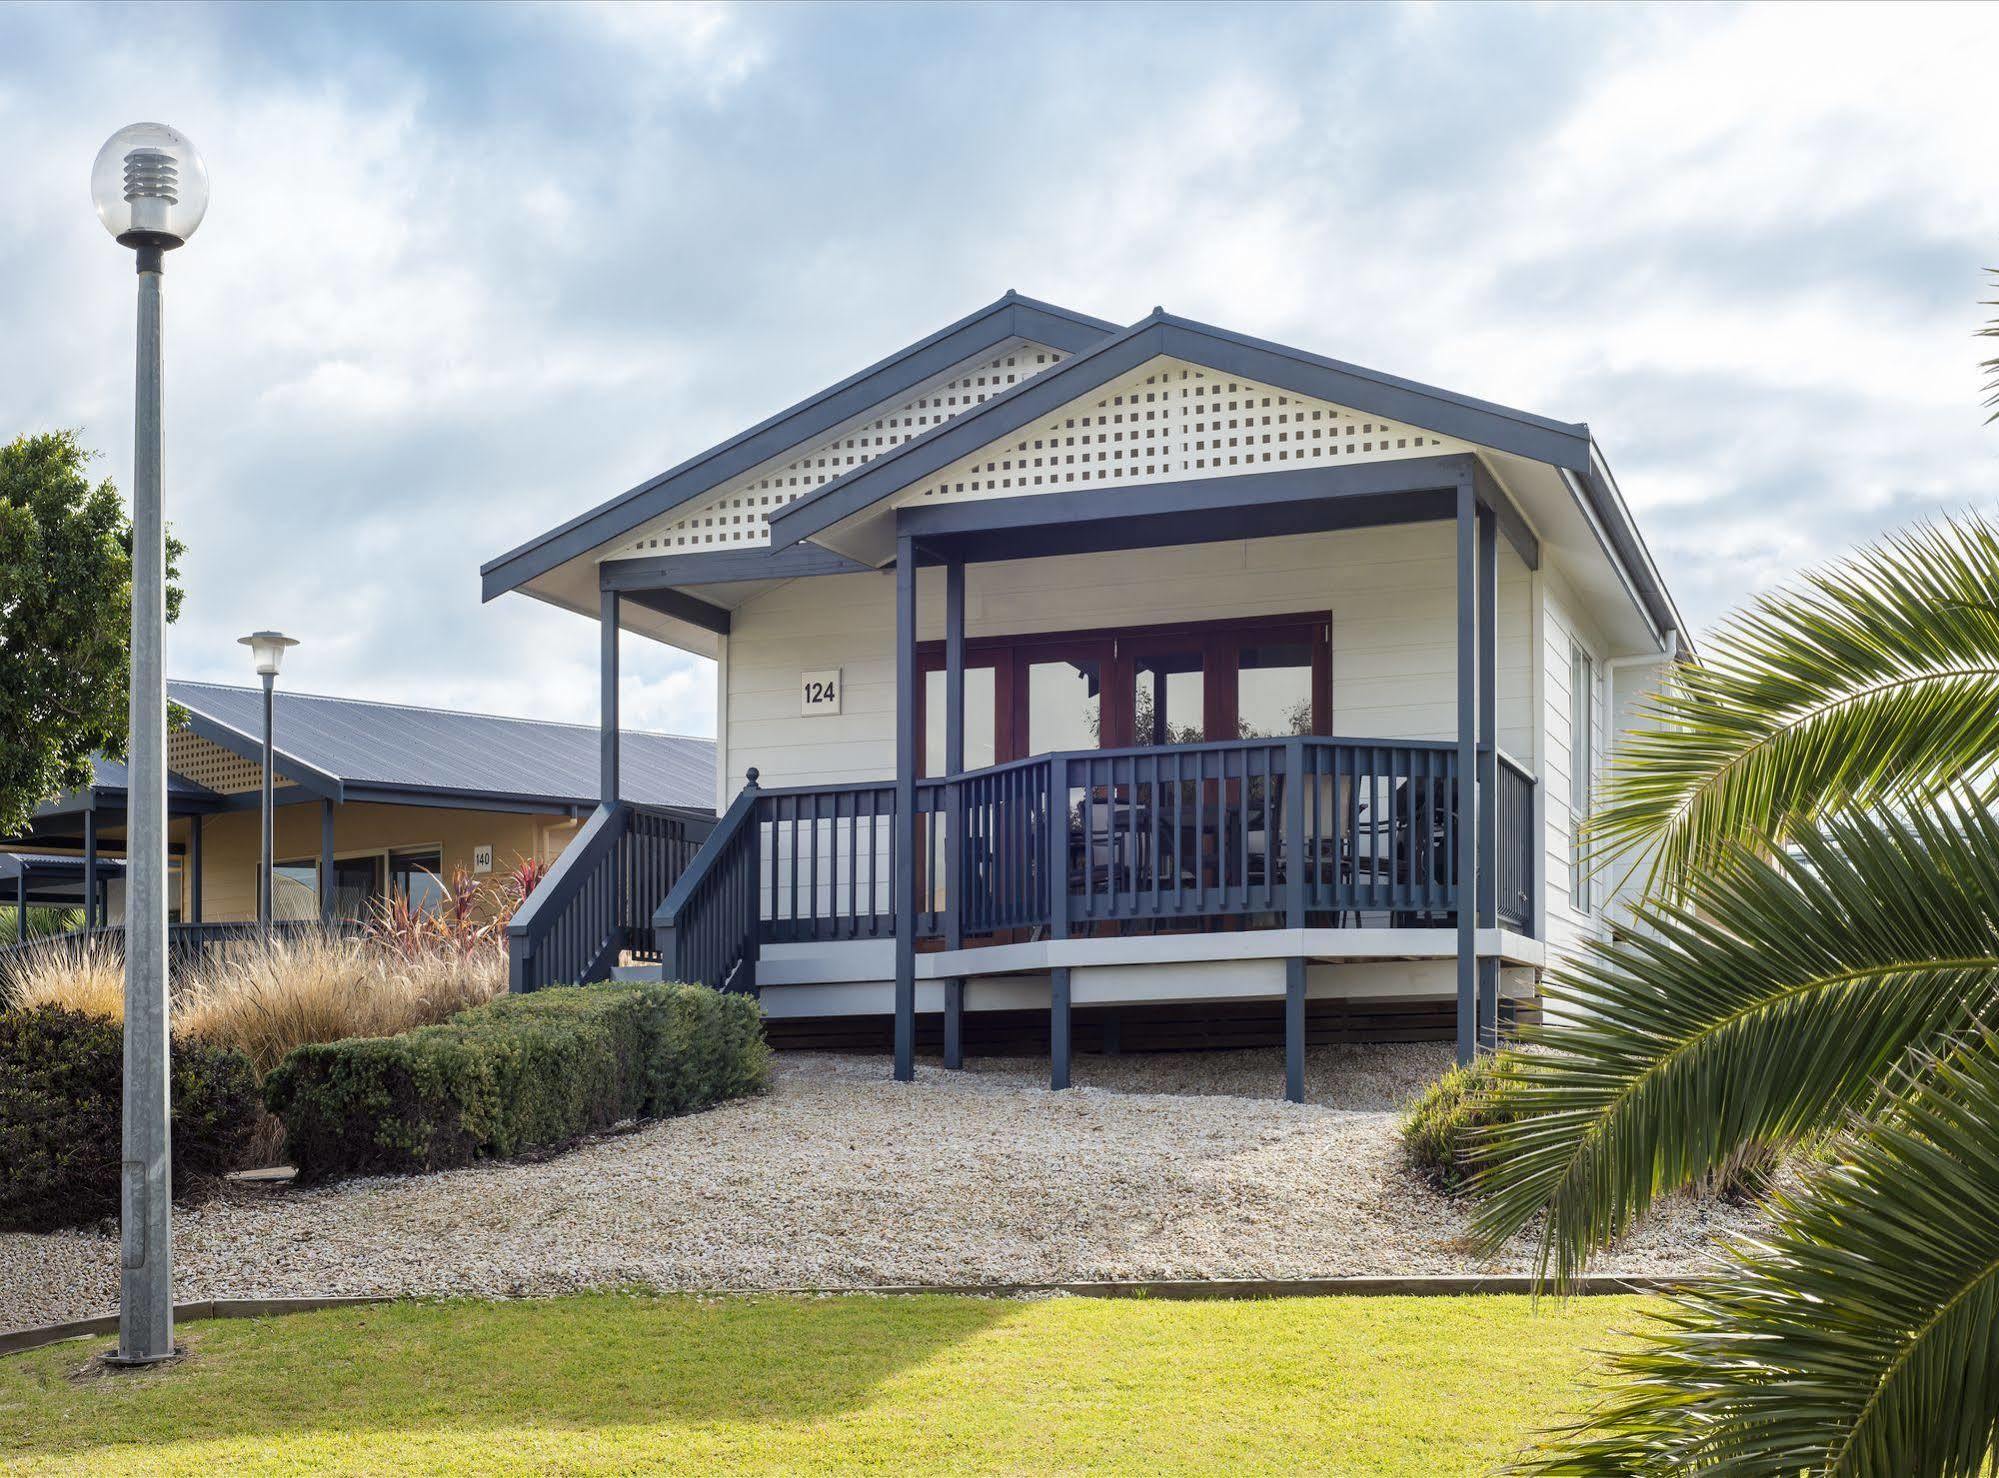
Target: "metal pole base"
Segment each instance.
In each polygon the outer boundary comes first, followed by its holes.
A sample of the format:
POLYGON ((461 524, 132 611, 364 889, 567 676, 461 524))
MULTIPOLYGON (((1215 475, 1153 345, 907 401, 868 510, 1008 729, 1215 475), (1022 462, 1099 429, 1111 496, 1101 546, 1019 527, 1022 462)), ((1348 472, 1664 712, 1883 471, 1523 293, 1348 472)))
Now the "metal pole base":
POLYGON ((104 1366, 115 1369, 140 1369, 178 1361, 186 1355, 186 1347, 176 1346, 168 1353, 155 1356, 127 1356, 114 1353, 105 1355, 102 1360, 104 1366))

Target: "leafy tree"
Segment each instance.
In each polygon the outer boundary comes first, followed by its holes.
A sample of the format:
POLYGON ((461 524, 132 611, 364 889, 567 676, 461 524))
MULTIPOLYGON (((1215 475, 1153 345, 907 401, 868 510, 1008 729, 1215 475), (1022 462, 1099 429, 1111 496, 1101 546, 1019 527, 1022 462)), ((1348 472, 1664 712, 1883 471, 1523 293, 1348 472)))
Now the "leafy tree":
POLYGON ((1491 1246, 1540 1219, 1542 1274, 1563 1284, 1662 1196, 1699 1183, 1773 1147, 1814 1146, 1768 1205, 1771 1227, 1757 1244, 1733 1252, 1718 1281, 1676 1297, 1661 1327, 1613 1367, 1623 1378, 1599 1413, 1525 1461, 1528 1472, 1957 1475, 1989 1472, 1999 1445, 1999 966, 1999 816, 1987 805, 1999 732, 1999 530, 1971 518, 1898 535, 1734 617, 1653 709, 1659 728, 1620 750, 1593 831, 1598 847, 1655 846, 1654 891, 1632 930, 1557 976, 1538 1052, 1505 1055, 1503 1073, 1516 1117, 1495 1127, 1486 1146, 1480 1231, 1491 1246))
MULTIPOLYGON (((93 753, 122 757, 126 750, 132 530, 114 485, 107 479, 92 486, 86 474, 90 454, 72 431, 20 436, 0 449, 0 835, 20 832, 39 803, 90 782, 93 753)), ((177 561, 182 546, 169 539, 167 617, 175 620, 181 605, 177 561)))

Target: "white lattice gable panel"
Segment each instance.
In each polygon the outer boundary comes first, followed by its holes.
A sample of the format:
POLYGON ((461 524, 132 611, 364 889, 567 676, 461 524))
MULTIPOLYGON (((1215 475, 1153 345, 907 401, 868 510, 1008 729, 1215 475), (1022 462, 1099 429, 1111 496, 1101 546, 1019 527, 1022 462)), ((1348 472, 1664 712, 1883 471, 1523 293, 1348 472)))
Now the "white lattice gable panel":
MULTIPOLYGON (((210 790, 223 794, 239 794, 261 789, 261 762, 240 756, 205 738, 183 728, 168 735, 168 766, 174 772, 210 790)), ((279 775, 273 780, 276 787, 295 783, 279 775)))
POLYGON ((1379 416, 1225 374, 1177 358, 1159 357, 941 470, 895 500, 900 507, 924 501, 958 501, 1217 476, 1248 475, 1297 467, 1438 455, 1471 449, 1468 443, 1379 416))
POLYGON ((897 403, 875 407, 799 455, 786 454, 724 484, 693 507, 677 509, 649 523, 604 557, 612 558, 758 546, 768 543, 767 517, 786 504, 1069 357, 1064 351, 1017 339, 956 366, 897 403))

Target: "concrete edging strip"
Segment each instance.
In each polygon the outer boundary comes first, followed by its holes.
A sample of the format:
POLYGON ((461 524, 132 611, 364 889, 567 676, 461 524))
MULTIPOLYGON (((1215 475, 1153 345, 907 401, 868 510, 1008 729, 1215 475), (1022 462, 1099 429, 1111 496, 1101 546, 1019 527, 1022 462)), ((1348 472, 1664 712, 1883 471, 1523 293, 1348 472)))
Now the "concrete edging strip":
MULTIPOLYGON (((1288 1279, 1215 1279, 1018 1283, 649 1290, 660 1296, 682 1295, 702 1298, 866 1295, 893 1296, 938 1295, 1000 1298, 1061 1295, 1098 1298, 1154 1298, 1166 1300, 1236 1300, 1344 1296, 1409 1296, 1530 1295, 1544 1291, 1533 1277, 1522 1275, 1444 1275, 1436 1276, 1362 1276, 1288 1279)), ((369 1295, 198 1300, 174 1305, 176 1323, 210 1319, 255 1318, 414 1299, 435 1299, 438 1295, 369 1295)), ((0 1357, 76 1338, 115 1333, 120 1321, 115 1313, 46 1326, 0 1331, 0 1357)), ((1578 1277, 1562 1297, 1652 1294, 1687 1287, 1698 1279, 1600 1274, 1578 1277)))

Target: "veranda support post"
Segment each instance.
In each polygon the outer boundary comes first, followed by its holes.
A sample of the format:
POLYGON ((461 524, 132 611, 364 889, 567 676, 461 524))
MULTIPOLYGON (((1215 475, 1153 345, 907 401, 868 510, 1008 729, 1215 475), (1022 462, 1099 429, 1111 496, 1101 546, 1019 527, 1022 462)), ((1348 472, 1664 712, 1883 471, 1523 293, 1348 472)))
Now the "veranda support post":
POLYGON ((1457 852, 1456 1049, 1459 1063, 1469 1063, 1475 1055, 1478 970, 1476 955, 1476 880, 1478 855, 1476 785, 1477 660, 1476 617, 1477 578, 1475 493, 1469 468, 1460 474, 1456 491, 1455 520, 1456 550, 1457 767, 1455 798, 1457 852))
MULTIPOLYGON (((1477 512, 1478 600, 1478 718, 1479 722, 1477 903, 1476 920, 1481 932, 1497 929, 1498 835, 1497 630, 1498 531, 1495 510, 1482 504, 1477 512)), ((1499 959, 1487 952, 1478 957, 1476 1049, 1489 1052, 1496 1049, 1499 959)))
MULTIPOLYGON (((965 655, 965 565, 955 558, 946 565, 945 705, 946 709, 945 775, 953 780, 965 769, 964 673, 965 655)), ((947 892, 946 947, 953 950, 963 947, 962 901, 966 880, 962 877, 964 808, 961 788, 953 784, 948 791, 945 841, 947 864, 943 870, 947 892)), ((944 1067, 953 1070, 963 1067, 963 979, 954 977, 944 982, 944 1067)))
POLYGON ((912 1081, 914 1074, 915 999, 914 948, 916 925, 915 849, 916 826, 915 795, 917 697, 916 668, 917 577, 914 542, 908 535, 899 536, 895 572, 897 706, 896 711, 896 808, 893 833, 894 997, 894 1076, 897 1081, 912 1081))

